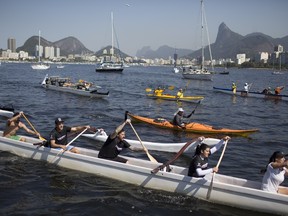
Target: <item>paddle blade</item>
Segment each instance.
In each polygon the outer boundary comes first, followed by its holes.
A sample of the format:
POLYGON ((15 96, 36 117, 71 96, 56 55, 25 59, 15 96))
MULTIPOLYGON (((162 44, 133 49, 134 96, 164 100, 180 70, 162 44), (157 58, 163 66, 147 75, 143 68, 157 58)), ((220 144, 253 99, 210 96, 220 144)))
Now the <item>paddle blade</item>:
POLYGON ((150 88, 146 88, 145 91, 147 92, 151 92, 153 90, 150 88))
POLYGON ((146 153, 148 157, 151 162, 158 163, 156 159, 147 151, 146 153))
POLYGON ((170 90, 174 90, 175 88, 175 86, 169 86, 168 89, 170 90))
POLYGON ((213 172, 212 178, 210 184, 210 185, 207 192, 206 199, 209 200, 210 198, 213 187, 213 182, 215 174, 215 172, 213 172))

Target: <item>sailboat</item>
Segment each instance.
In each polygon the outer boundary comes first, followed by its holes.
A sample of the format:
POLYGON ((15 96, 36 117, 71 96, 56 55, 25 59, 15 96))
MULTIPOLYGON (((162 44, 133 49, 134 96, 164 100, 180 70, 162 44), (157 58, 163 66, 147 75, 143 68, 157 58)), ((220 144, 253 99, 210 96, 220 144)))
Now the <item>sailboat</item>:
POLYGON ((39 39, 38 46, 38 63, 31 66, 33 68, 31 69, 40 70, 45 70, 50 68, 50 65, 46 64, 43 64, 40 59, 40 29, 39 32, 39 37, 38 41, 39 39))
POLYGON ((113 12, 111 12, 111 17, 112 35, 112 45, 110 53, 111 54, 110 59, 106 58, 109 56, 105 56, 101 61, 101 63, 96 66, 96 72, 121 72, 125 69, 124 68, 123 62, 114 62, 114 60, 113 59, 117 57, 114 54, 114 25, 113 12))
MULTIPOLYGON (((214 73, 209 71, 205 66, 204 63, 205 63, 204 54, 203 35, 203 31, 204 27, 203 28, 204 14, 204 5, 203 0, 201 0, 201 52, 202 50, 201 57, 201 64, 200 68, 198 67, 189 67, 189 68, 184 70, 182 74, 183 77, 187 79, 206 80, 210 80, 211 82, 214 73)), ((211 50, 210 45, 210 41, 208 39, 210 55, 211 61, 212 63, 211 50)), ((207 25, 206 26, 207 28, 207 25)))
POLYGON ((281 60, 281 55, 279 52, 279 71, 273 71, 272 74, 276 75, 283 74, 283 72, 281 70, 281 63, 282 65, 281 60))

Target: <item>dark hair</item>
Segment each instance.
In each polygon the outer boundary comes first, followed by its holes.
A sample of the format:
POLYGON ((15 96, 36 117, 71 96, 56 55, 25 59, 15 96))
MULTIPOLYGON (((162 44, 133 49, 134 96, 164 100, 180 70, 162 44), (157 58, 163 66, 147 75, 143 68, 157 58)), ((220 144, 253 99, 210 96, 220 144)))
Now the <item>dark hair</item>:
POLYGON ((269 163, 266 165, 265 169, 261 169, 260 172, 261 173, 265 173, 267 171, 267 167, 271 162, 275 162, 276 160, 276 158, 281 158, 285 156, 283 152, 279 151, 275 151, 271 156, 269 159, 269 163))
POLYGON ((125 132, 124 128, 123 130, 122 128, 118 133, 118 135, 123 132, 125 132))
POLYGON ((202 143, 202 144, 197 145, 194 155, 195 156, 196 155, 200 155, 201 153, 201 151, 203 151, 208 148, 210 148, 210 146, 206 144, 202 143))
POLYGON ((13 114, 13 117, 17 116, 18 114, 19 116, 19 112, 17 112, 13 114))

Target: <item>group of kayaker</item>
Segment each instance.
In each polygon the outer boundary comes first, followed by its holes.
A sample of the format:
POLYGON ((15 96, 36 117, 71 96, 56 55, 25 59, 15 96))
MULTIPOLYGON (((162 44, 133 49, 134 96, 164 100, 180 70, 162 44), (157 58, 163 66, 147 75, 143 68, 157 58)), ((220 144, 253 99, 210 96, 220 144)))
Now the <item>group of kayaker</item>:
MULTIPOLYGON (((265 172, 262 182, 262 189, 274 193, 279 193, 288 195, 288 188, 278 186, 284 181, 284 177, 288 175, 288 160, 284 159, 286 155, 283 152, 277 151, 271 156, 268 164, 263 172, 265 172)), ((120 152, 125 148, 135 151, 140 151, 149 152, 145 147, 141 148, 133 147, 125 140, 125 132, 124 127, 127 123, 131 124, 131 119, 127 119, 122 123, 110 134, 105 142, 100 149, 98 157, 104 159, 125 163, 130 163, 126 159, 119 156, 120 152)), ((189 166, 188 176, 201 178, 210 173, 218 172, 218 165, 210 169, 208 165, 208 157, 214 153, 222 147, 224 143, 231 139, 228 135, 222 138, 223 141, 212 148, 204 143, 198 145, 189 166)), ((75 127, 64 126, 64 120, 58 117, 55 121, 55 127, 50 133, 47 147, 55 148, 66 151, 67 150, 76 153, 80 153, 76 147, 68 144, 68 132, 80 132, 92 128, 88 125, 75 127)), ((31 125, 34 131, 30 130, 19 120, 22 116, 29 122, 22 111, 14 114, 11 118, 7 120, 7 124, 3 136, 12 139, 22 141, 27 141, 15 133, 20 129, 23 129, 27 132, 41 138, 41 135, 31 125)), ((179 108, 175 114, 173 122, 180 127, 185 127, 185 123, 181 121, 184 117, 189 118, 193 113, 185 117, 183 108, 179 108)), ((204 136, 199 138, 203 140, 204 136)), ((97 129, 101 131, 102 129, 97 129)))
MULTIPOLYGON (((243 91, 241 92, 248 93, 251 87, 252 83, 248 84, 249 83, 245 83, 244 86, 243 91)), ((274 89, 274 94, 277 95, 281 94, 281 92, 284 88, 284 86, 279 86, 274 89)), ((271 87, 268 87, 266 88, 260 93, 265 94, 273 94, 271 90, 271 87)), ((237 87, 235 83, 236 82, 232 82, 232 84, 231 88, 234 94, 236 94, 237 87)))

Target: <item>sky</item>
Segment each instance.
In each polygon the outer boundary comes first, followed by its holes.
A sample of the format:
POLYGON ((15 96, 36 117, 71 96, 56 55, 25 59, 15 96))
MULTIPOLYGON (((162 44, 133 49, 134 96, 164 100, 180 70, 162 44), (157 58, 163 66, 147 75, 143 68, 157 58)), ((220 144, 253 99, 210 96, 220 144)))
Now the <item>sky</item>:
MULTIPOLYGON (((37 36, 40 29, 42 37, 49 41, 54 42, 70 36, 76 37, 88 49, 95 52, 112 43, 111 13, 113 11, 115 35, 114 46, 129 55, 135 56, 137 51, 147 45, 153 50, 157 50, 160 46, 167 45, 176 49, 188 49, 195 50, 201 48, 201 11, 200 0, 76 0, 0 0, 0 48, 7 49, 7 41, 9 37, 16 39, 16 47, 22 46, 31 36, 37 36)), ((275 38, 280 38, 288 35, 288 0, 204 0, 205 15, 210 42, 214 43, 217 36, 219 25, 223 22, 233 31, 244 36, 254 32, 260 32, 275 38)), ((203 43, 208 43, 206 38, 203 43)))

